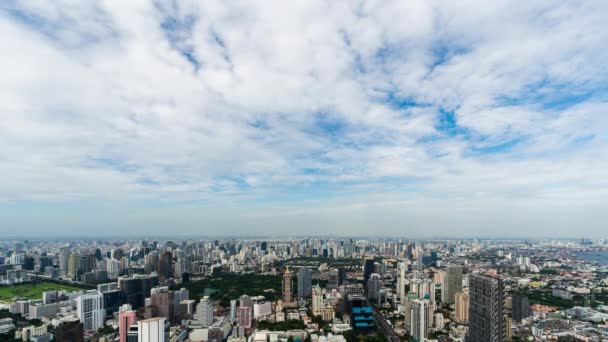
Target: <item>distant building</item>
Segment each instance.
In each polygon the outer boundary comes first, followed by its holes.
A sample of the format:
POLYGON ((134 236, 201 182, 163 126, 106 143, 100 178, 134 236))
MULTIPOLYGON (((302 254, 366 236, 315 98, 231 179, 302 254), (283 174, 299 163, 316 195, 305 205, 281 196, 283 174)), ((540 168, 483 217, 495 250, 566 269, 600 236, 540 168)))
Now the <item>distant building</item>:
POLYGON ((317 285, 313 287, 312 292, 312 314, 315 316, 319 316, 321 315, 321 311, 323 307, 323 296, 322 289, 317 285))
POLYGON ((512 296, 512 305, 511 303, 513 321, 520 322, 524 319, 532 316, 532 311, 529 302, 528 297, 517 295, 512 296))
POLYGON ((309 268, 303 267, 298 270, 297 281, 298 284, 297 289, 297 296, 300 298, 310 298, 312 294, 312 273, 309 268))
POLYGON ((452 265, 454 266, 448 266, 447 273, 447 279, 444 285, 445 287, 443 292, 442 290, 442 302, 449 304, 455 304, 455 297, 456 293, 462 292, 462 266, 452 265))
POLYGON ((283 276, 283 282, 282 286, 283 292, 283 299, 285 303, 292 303, 293 301, 293 293, 292 289, 293 285, 293 275, 291 271, 290 272, 289 267, 286 267, 285 272, 283 276))
POLYGON ((367 298, 374 301, 378 301, 379 297, 378 298, 380 286, 380 278, 379 274, 373 273, 372 273, 369 278, 367 284, 367 298))

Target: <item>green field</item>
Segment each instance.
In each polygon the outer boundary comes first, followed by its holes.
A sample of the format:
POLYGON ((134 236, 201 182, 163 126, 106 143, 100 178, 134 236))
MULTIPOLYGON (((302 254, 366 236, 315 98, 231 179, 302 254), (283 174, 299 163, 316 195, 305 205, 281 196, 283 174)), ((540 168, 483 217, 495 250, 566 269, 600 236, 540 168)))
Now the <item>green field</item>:
POLYGON ((31 299, 42 299, 42 292, 52 290, 79 291, 84 289, 77 286, 67 285, 49 282, 23 284, 5 287, 0 287, 0 302, 12 302, 15 297, 31 299))

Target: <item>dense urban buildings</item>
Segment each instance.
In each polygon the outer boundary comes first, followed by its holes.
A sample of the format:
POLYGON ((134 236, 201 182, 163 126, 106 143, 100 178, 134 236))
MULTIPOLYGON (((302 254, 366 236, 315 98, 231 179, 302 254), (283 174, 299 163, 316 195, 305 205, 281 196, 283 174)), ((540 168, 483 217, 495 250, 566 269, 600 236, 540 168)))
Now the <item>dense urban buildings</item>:
POLYGON ((11 336, 20 340, 43 341, 52 337, 78 341, 281 341, 380 341, 539 341, 560 337, 600 341, 608 337, 603 324, 608 321, 608 285, 605 277, 608 267, 605 241, 538 241, 358 239, 321 238, 242 240, 232 239, 221 240, 47 241, 0 241, 0 308, 5 318, 0 319, 0 336, 11 336), (105 274, 109 264, 116 277, 112 280, 105 274))

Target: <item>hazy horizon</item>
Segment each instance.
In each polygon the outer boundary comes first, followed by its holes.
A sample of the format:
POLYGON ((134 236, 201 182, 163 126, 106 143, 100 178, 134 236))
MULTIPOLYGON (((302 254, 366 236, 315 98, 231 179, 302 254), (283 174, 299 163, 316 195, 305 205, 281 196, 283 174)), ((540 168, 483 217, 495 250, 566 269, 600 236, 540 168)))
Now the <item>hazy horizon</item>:
POLYGON ((417 1, 303 2, 262 1, 78 2, 58 1, 6 1, 0 4, 0 33, 4 42, 0 58, 0 230, 3 236, 193 235, 342 236, 576 238, 604 238, 608 219, 608 33, 605 26, 608 2, 417 1))

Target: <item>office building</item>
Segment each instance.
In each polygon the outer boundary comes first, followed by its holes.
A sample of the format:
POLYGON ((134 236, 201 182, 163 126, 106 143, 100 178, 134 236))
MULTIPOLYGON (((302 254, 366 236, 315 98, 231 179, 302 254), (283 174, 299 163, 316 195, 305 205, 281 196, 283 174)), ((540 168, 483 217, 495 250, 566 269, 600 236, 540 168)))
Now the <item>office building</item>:
POLYGON ((297 296, 300 298, 310 298, 312 294, 312 273, 310 269, 306 267, 303 267, 298 270, 297 280, 298 284, 297 289, 297 296))
POLYGON ((514 322, 521 322, 522 320, 532 316, 532 311, 529 302, 528 297, 518 295, 514 295, 512 298, 511 308, 512 312, 512 317, 514 322))
POLYGON ((364 260, 364 282, 366 283, 373 272, 374 268, 374 264, 375 262, 373 258, 367 258, 365 259, 364 260))
POLYGON ((135 275, 132 277, 123 277, 119 278, 118 283, 124 299, 125 303, 129 304, 136 310, 145 306, 145 298, 150 296, 152 288, 158 285, 158 277, 155 275, 135 275))
POLYGON ((378 301, 379 299, 380 280, 380 276, 376 273, 372 273, 367 283, 367 298, 374 301, 378 301))

